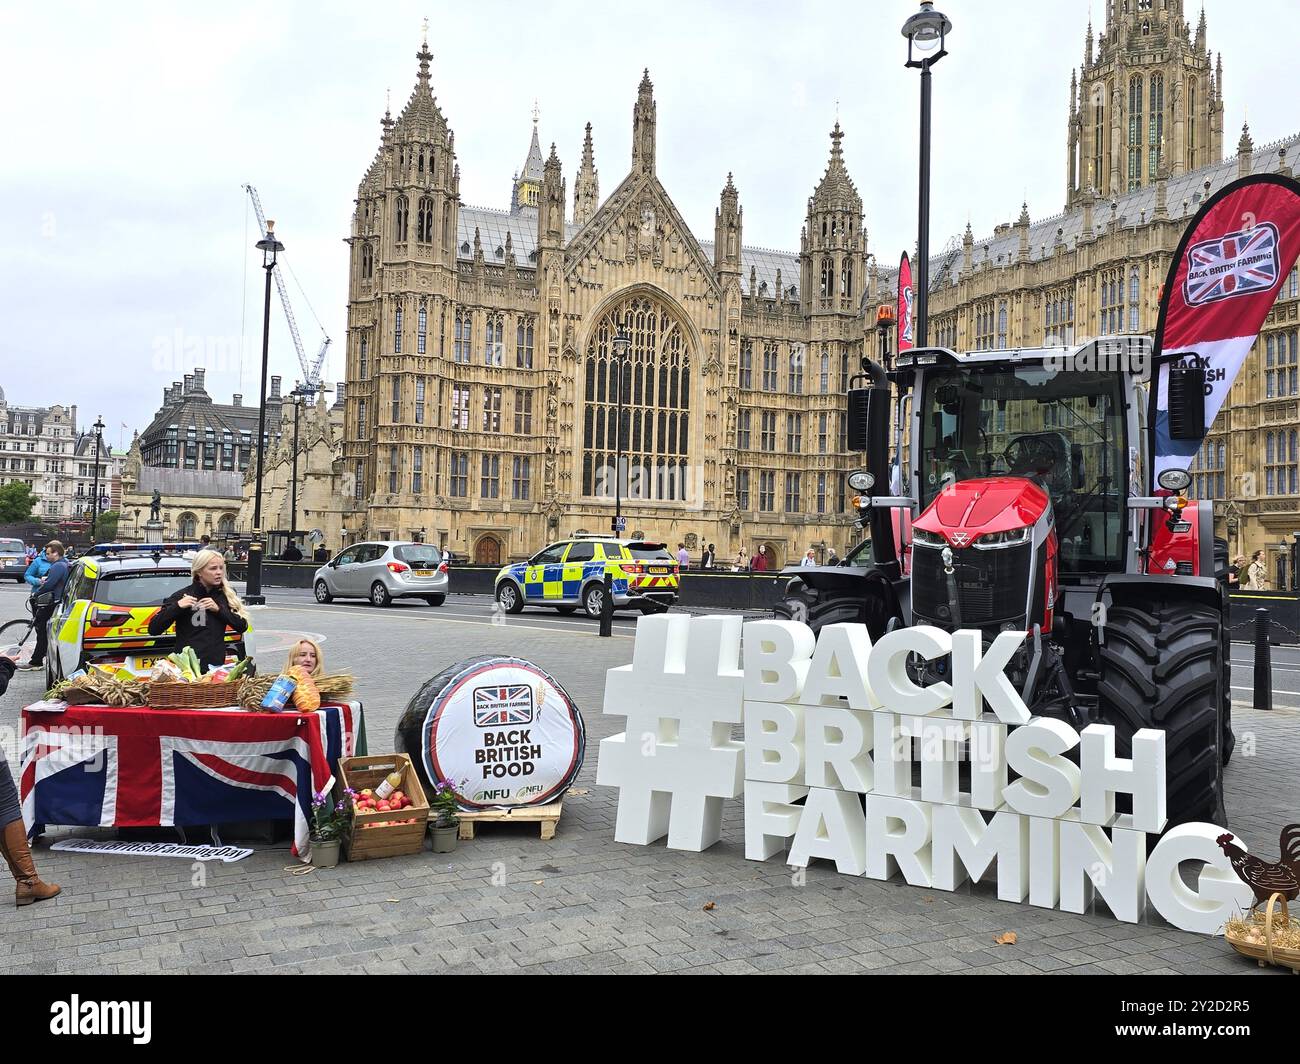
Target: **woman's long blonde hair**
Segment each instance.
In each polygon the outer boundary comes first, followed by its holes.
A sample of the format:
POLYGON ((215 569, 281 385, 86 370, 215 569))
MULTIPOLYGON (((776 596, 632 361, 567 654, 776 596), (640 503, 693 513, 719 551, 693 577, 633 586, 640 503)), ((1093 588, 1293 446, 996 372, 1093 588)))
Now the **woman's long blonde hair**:
POLYGON ((245 606, 231 585, 225 567, 224 557, 217 551, 210 549, 199 550, 192 563, 191 570, 193 580, 201 582, 199 574, 202 570, 215 561, 221 562, 223 569, 222 589, 225 595, 226 601, 232 612, 244 619, 248 618, 245 606))
POLYGON ((316 661, 316 667, 309 673, 314 679, 323 675, 323 656, 319 644, 310 638, 301 637, 296 639, 290 649, 284 672, 296 664, 295 660, 299 647, 305 643, 312 647, 315 653, 316 661))

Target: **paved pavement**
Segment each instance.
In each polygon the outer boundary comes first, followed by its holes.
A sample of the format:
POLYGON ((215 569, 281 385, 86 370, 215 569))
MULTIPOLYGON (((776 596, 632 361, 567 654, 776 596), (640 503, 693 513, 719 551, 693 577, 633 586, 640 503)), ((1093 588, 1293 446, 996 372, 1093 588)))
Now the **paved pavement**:
MULTIPOLYGON (((479 654, 508 652, 532 658, 560 680, 586 713, 589 753, 554 840, 544 844, 527 825, 488 825, 451 855, 421 854, 293 875, 287 845, 263 847, 242 863, 194 868, 184 861, 37 852, 40 870, 65 888, 61 898, 7 914, 0 942, 0 972, 549 972, 883 972, 1260 973, 1221 942, 1173 930, 1154 917, 1144 925, 1119 925, 1104 914, 1079 916, 999 902, 986 883, 956 895, 842 876, 818 862, 800 886, 780 862, 745 862, 740 802, 728 803, 721 843, 701 855, 612 843, 616 793, 594 784, 599 739, 624 725, 600 713, 605 669, 631 660, 633 619, 618 620, 613 639, 598 639, 593 621, 531 611, 495 625, 488 602, 454 596, 441 608, 406 603, 382 611, 361 605, 315 606, 304 593, 271 592, 271 604, 255 616, 268 641, 284 646, 300 631, 321 635, 328 667, 357 675, 373 750, 389 749, 395 722, 418 685, 453 661, 479 654), (1015 930, 1016 946, 996 946, 994 935, 1015 930)), ((1233 712, 1240 745, 1225 775, 1231 824, 1257 852, 1272 858, 1280 826, 1300 814, 1295 765, 1300 749, 1300 708, 1280 708, 1266 715, 1240 704, 1233 712)), ((20 673, 0 707, 0 728, 14 728, 20 704, 38 696, 39 677, 20 673)), ((20 593, 0 588, 0 618, 18 615, 20 593)), ((95 835, 85 829, 59 829, 54 835, 95 835)), ((1300 675, 1279 685, 1300 691, 1300 675)))

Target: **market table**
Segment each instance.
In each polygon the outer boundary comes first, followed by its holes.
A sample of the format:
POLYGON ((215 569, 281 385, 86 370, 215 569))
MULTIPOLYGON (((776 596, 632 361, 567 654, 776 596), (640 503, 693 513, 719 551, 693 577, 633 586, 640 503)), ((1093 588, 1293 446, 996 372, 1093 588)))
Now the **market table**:
POLYGON ((183 710, 75 705, 53 712, 30 706, 22 711, 21 803, 30 837, 38 836, 47 825, 114 827, 198 826, 249 820, 294 819, 295 855, 308 861, 312 795, 331 792, 341 757, 367 753, 361 702, 324 703, 316 712, 261 713, 236 710, 183 710))

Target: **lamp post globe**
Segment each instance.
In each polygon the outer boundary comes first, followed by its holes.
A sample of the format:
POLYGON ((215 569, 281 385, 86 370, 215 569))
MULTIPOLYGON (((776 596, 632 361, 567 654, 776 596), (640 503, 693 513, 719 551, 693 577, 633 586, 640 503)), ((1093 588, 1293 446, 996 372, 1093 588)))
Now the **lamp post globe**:
POLYGON ((260 386, 253 530, 249 546, 246 602, 257 605, 264 604, 261 583, 263 553, 261 511, 266 425, 266 398, 269 358, 269 327, 272 277, 278 254, 285 247, 274 235, 274 221, 267 219, 265 236, 254 246, 263 253, 263 267, 265 274, 263 337, 260 386))
POLYGON ((616 457, 615 480, 616 504, 615 515, 611 522, 611 531, 617 536, 622 532, 621 493, 623 474, 623 374, 624 364, 632 342, 624 324, 620 324, 617 332, 611 341, 616 365, 616 389, 617 395, 616 418, 616 457))
POLYGON ((908 41, 907 67, 920 69, 921 75, 918 223, 918 251, 916 268, 914 329, 916 347, 928 346, 928 276, 930 165, 931 66, 946 55, 946 38, 952 29, 952 23, 946 16, 935 10, 932 0, 923 0, 919 11, 907 19, 902 28, 902 34, 908 41))

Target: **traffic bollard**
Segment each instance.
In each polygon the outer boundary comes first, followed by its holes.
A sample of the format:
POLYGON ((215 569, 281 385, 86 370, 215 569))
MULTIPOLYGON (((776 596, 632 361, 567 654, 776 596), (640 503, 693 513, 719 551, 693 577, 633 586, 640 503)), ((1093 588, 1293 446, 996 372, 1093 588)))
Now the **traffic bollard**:
POLYGON ((608 637, 612 636, 613 601, 612 578, 610 573, 606 572, 605 577, 604 593, 602 600, 599 623, 599 637, 608 637))
POLYGON ((1259 607, 1255 610, 1254 631, 1254 708, 1258 710, 1272 710, 1272 693, 1271 654, 1269 638, 1270 620, 1269 609, 1259 607))

